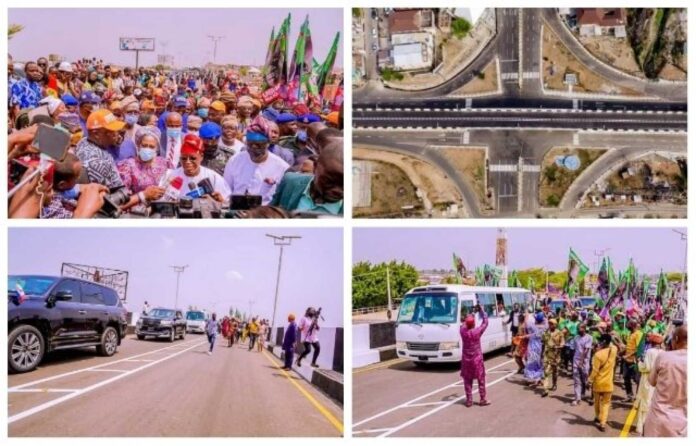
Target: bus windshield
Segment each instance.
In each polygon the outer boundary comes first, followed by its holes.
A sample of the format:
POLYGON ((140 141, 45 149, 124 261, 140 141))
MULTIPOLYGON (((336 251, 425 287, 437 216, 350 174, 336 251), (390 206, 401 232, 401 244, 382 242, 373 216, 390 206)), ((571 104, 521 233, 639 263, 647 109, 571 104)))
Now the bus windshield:
POLYGON ((188 311, 186 314, 186 319, 189 320, 194 320, 201 321, 205 320, 205 315, 203 312, 199 311, 188 311))
POLYGON ((401 303, 397 323, 404 323, 430 324, 438 323, 449 324, 457 322, 458 310, 458 298, 456 293, 418 293, 406 295, 401 303))

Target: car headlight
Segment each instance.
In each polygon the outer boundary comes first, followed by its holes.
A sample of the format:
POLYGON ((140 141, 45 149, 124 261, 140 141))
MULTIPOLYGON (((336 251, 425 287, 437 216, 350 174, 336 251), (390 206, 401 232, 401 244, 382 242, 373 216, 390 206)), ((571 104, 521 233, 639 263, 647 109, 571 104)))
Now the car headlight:
POLYGON ((399 349, 405 349, 407 348, 406 343, 407 342, 397 341, 396 344, 396 348, 399 349))
POLYGON ((170 326, 172 325, 172 321, 170 320, 162 320, 160 323, 161 326, 170 326))
POLYGON ((441 350, 449 350, 458 349, 459 347, 459 342, 457 341, 455 342, 441 342, 439 348, 441 350))

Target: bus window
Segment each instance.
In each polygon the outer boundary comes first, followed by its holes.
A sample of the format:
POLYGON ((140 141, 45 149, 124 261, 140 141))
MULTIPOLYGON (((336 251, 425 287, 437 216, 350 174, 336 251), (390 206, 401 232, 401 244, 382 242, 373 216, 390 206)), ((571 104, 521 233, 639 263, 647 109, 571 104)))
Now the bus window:
POLYGON ((505 305, 503 294, 498 293, 497 295, 496 293, 496 306, 497 314, 500 318, 501 317, 505 316, 509 311, 509 310, 505 305))
POLYGON ((496 301, 495 294, 489 293, 478 293, 477 295, 478 303, 481 305, 488 317, 492 317, 496 316, 496 301))
POLYGON ((510 293, 504 293, 503 296, 504 305, 505 309, 508 314, 512 311, 512 307, 514 302, 513 299, 515 295, 510 293))
POLYGON ((468 300, 461 301, 461 303, 460 318, 462 322, 466 317, 469 314, 473 314, 474 312, 474 302, 469 300, 468 300))

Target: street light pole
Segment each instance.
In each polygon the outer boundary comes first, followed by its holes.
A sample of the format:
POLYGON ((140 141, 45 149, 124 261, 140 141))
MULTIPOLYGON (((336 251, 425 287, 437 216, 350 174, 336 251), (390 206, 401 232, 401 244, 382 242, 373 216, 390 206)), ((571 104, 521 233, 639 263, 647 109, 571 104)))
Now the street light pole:
MULTIPOLYGON (((278 304, 279 286, 280 278, 282 266, 282 260, 284 248, 286 246, 291 246, 293 239, 301 239, 301 236, 278 236, 270 234, 266 234, 266 236, 272 239, 275 246, 279 246, 280 248, 279 259, 277 273, 274 302, 272 316, 271 331, 275 328, 276 318, 277 302, 278 304)), ((271 335, 270 330, 268 335, 271 335)))
POLYGON ((207 37, 211 39, 212 40, 214 44, 213 55, 213 62, 215 65, 216 61, 217 45, 219 41, 225 38, 225 36, 219 35, 208 35, 207 37))
POLYGON ((190 265, 185 265, 181 266, 170 266, 176 274, 177 276, 176 286, 175 303, 175 309, 179 309, 178 308, 179 286, 180 276, 185 270, 190 265))

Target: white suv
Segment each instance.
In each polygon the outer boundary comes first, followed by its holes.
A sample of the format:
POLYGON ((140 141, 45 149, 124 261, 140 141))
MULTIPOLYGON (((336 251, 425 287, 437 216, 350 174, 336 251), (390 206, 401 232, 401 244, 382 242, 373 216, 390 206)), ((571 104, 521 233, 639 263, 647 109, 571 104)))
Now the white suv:
POLYGON ((189 333, 205 333, 205 328, 207 317, 206 312, 195 310, 187 311, 186 316, 186 331, 189 333))

